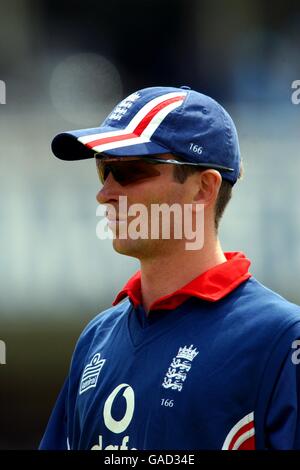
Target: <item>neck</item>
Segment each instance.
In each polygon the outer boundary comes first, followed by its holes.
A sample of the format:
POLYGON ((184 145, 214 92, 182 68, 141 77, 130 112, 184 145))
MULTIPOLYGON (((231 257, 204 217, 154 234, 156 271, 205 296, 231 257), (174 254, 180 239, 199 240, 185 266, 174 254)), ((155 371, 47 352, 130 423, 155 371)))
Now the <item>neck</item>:
POLYGON ((226 261, 226 258, 221 247, 219 240, 215 239, 208 245, 206 244, 200 251, 187 250, 183 249, 175 254, 166 252, 165 255, 150 259, 141 260, 141 286, 144 309, 148 312, 152 303, 159 298, 172 293, 188 283, 201 274, 213 267, 226 261))

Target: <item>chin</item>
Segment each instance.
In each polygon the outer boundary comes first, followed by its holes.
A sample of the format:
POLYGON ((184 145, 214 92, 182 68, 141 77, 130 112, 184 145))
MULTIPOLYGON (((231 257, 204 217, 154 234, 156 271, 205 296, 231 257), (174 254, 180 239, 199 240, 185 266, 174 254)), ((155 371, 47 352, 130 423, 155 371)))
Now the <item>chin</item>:
POLYGON ((137 252, 141 251, 137 247, 139 241, 138 240, 134 240, 122 239, 115 238, 114 240, 113 238, 113 247, 115 251, 121 254, 134 257, 137 257, 137 252))
POLYGON ((122 239, 115 238, 113 241, 113 247, 115 251, 121 254, 139 259, 145 258, 147 253, 153 253, 149 244, 149 240, 138 239, 136 240, 126 239, 122 239))

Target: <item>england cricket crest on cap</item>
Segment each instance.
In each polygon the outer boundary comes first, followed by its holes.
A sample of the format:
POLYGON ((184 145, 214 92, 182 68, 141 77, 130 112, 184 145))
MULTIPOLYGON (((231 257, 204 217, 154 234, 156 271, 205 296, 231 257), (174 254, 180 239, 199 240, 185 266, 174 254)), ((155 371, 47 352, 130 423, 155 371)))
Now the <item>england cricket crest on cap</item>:
POLYGON ((164 388, 169 389, 176 390, 180 392, 182 390, 185 379, 186 380, 188 372, 189 372, 192 366, 192 362, 199 353, 195 347, 194 349, 192 344, 189 347, 185 346, 179 348, 177 355, 173 359, 164 378, 162 385, 164 388))
POLYGON ((116 120, 120 121, 132 106, 141 96, 137 91, 126 98, 119 104, 115 107, 111 114, 108 116, 108 120, 116 120))
POLYGON ((80 385, 79 394, 81 394, 85 392, 91 388, 96 387, 99 375, 102 368, 106 360, 107 359, 101 359, 101 354, 97 352, 93 357, 89 363, 85 367, 82 374, 80 385))

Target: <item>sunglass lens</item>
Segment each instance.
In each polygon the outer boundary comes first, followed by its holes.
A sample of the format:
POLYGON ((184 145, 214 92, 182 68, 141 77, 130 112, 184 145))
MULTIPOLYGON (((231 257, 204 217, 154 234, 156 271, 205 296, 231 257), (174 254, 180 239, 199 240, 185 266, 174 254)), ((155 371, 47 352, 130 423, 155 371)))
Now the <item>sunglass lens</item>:
POLYGON ((111 171, 114 178, 117 182, 123 186, 136 182, 142 179, 160 175, 159 170, 152 164, 145 161, 140 160, 126 161, 120 161, 111 163, 107 163, 100 160, 97 164, 98 172, 101 183, 103 184, 111 171))

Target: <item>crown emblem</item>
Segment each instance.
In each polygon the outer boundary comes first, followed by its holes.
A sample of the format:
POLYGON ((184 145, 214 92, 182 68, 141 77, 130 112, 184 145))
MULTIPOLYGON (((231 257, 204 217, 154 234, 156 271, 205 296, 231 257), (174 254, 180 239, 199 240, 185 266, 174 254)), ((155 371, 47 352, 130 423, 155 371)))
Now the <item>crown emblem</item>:
POLYGON ((168 369, 163 381, 162 386, 167 389, 176 390, 179 392, 183 389, 183 385, 192 366, 191 363, 195 357, 199 354, 196 347, 194 349, 193 344, 189 346, 180 347, 177 354, 173 359, 168 369))
POLYGON ((199 353, 195 347, 193 350, 193 345, 190 345, 189 348, 187 346, 181 347, 179 349, 177 354, 177 358, 181 358, 185 359, 189 361, 192 361, 199 353))

